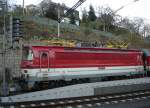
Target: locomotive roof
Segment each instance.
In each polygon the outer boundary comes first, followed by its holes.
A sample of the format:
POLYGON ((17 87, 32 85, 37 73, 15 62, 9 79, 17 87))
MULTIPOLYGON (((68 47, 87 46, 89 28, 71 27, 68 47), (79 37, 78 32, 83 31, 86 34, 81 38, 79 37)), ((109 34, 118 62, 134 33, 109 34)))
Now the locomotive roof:
POLYGON ((133 49, 123 49, 109 48, 103 48, 93 47, 95 48, 87 47, 69 47, 55 46, 25 46, 23 47, 27 47, 39 49, 50 49, 48 48, 56 49, 69 50, 103 50, 116 51, 128 51, 141 52, 141 50, 133 49))
POLYGON ((150 56, 150 49, 143 49, 142 51, 148 56, 150 56))

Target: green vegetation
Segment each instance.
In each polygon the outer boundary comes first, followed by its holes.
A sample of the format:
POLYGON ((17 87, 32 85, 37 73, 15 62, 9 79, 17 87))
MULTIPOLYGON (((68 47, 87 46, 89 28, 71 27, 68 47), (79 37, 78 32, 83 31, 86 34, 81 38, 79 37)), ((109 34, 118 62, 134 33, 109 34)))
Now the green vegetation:
MULTIPOLYGON (((57 23, 56 21, 45 18, 35 17, 24 17, 25 23, 24 22, 25 30, 25 35, 26 33, 25 39, 28 40, 32 40, 36 39, 40 40, 41 39, 51 39, 53 37, 57 37, 57 23)), ((90 29, 92 28, 79 27, 74 25, 63 23, 61 23, 60 27, 61 27, 60 31, 61 35, 61 38, 72 39, 74 39, 84 41, 92 41, 101 40, 101 38, 108 38, 113 36, 113 34, 108 32, 103 32, 98 30, 90 29)))
POLYGON ((88 20, 91 21, 95 21, 97 18, 95 14, 95 11, 92 5, 90 5, 90 9, 88 13, 88 20))
MULTIPOLYGON (((149 43, 145 43, 143 38, 138 34, 136 33, 130 32, 126 29, 122 28, 115 28, 115 31, 112 31, 112 33, 108 32, 105 31, 105 32, 98 30, 93 29, 89 27, 84 27, 83 25, 80 27, 74 25, 62 23, 61 24, 60 38, 69 39, 73 40, 74 39, 80 41, 86 41, 91 42, 95 41, 106 42, 109 40, 121 39, 121 40, 125 42, 130 43, 131 48, 148 48, 150 44, 149 43)), ((27 16, 29 17, 24 17, 25 23, 24 22, 25 30, 25 39, 26 41, 35 40, 43 40, 48 39, 57 38, 57 21, 52 20, 50 19, 38 17, 31 17, 27 16)), ((89 23, 94 26, 96 23, 94 22, 89 23)))

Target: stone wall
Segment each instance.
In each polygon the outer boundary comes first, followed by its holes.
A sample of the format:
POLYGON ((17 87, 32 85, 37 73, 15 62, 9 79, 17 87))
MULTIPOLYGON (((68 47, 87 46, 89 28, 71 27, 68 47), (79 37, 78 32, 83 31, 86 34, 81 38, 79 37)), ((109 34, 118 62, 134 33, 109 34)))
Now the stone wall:
MULTIPOLYGON (((22 54, 21 50, 17 50, 11 49, 12 50, 8 50, 6 53, 5 58, 5 65, 9 72, 7 73, 5 74, 7 74, 6 77, 7 79, 10 75, 10 77, 15 77, 20 75, 20 65, 22 56, 20 55, 22 55, 21 52, 22 54)), ((2 58, 2 54, 0 54, 0 79, 2 79, 2 72, 3 70, 2 71, 3 63, 4 63, 2 58)), ((2 52, 1 50, 0 52, 2 52)))

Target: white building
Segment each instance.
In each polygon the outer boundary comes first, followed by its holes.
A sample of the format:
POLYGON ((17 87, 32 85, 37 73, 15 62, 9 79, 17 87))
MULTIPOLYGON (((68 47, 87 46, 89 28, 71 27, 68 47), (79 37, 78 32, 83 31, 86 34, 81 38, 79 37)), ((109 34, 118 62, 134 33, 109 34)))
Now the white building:
MULTIPOLYGON (((41 10, 42 8, 41 12, 42 10, 44 15, 44 10, 48 10, 46 9, 51 5, 55 6, 55 9, 58 10, 58 4, 59 6, 60 12, 60 16, 63 16, 65 12, 69 9, 71 9, 64 4, 59 4, 54 2, 50 0, 44 0, 38 5, 41 6, 41 10)), ((79 11, 75 10, 73 14, 74 14, 75 20, 75 24, 78 25, 79 25, 79 11)), ((70 23, 70 19, 71 17, 69 14, 69 16, 64 18, 62 21, 63 22, 70 23)))

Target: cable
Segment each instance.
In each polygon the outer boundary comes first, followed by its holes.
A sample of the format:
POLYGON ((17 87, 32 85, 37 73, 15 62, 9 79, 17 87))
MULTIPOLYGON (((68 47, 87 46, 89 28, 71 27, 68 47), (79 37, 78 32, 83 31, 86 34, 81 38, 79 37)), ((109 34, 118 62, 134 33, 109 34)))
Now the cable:
POLYGON ((64 18, 65 17, 69 15, 76 9, 83 3, 87 0, 79 0, 72 8, 68 9, 66 13, 61 17, 58 19, 59 24, 64 18))

